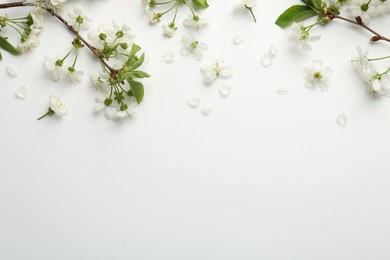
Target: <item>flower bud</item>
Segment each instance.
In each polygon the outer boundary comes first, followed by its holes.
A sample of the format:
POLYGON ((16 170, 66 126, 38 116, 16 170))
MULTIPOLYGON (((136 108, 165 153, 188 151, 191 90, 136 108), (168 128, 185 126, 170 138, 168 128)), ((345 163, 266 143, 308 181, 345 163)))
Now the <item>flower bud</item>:
POLYGON ((122 111, 126 111, 128 108, 129 107, 125 104, 122 104, 120 107, 121 112, 122 111))
POLYGON ((110 107, 113 101, 111 98, 106 98, 104 101, 105 106, 109 107, 109 105, 110 107))
POLYGON ((363 24, 362 18, 360 16, 356 16, 358 17, 355 17, 356 22, 360 25, 363 24))
POLYGON ((379 36, 375 35, 376 36, 371 37, 370 41, 373 42, 379 41, 381 38, 379 36))

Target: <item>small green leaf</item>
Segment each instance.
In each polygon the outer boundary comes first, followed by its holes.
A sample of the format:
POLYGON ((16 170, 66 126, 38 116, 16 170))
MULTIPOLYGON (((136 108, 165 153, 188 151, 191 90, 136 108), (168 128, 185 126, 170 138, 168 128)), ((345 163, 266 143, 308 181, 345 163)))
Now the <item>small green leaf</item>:
POLYGON ((1 52, 0 53, 0 60, 4 60, 3 59, 1 52))
POLYGON ((334 6, 330 6, 330 10, 333 11, 331 12, 337 15, 340 15, 340 11, 339 8, 338 8, 334 6))
POLYGON ((311 8, 307 6, 301 5, 294 5, 289 8, 279 16, 275 23, 277 25, 282 28, 288 27, 289 26, 293 23, 295 22, 299 22, 314 16, 318 15, 318 13, 311 8))
POLYGON ((134 70, 140 67, 143 63, 145 58, 145 54, 143 53, 140 58, 136 59, 138 60, 135 60, 133 64, 128 64, 130 65, 132 70, 134 70))
POLYGON ((208 2, 207 4, 207 0, 192 0, 193 4, 196 7, 194 8, 201 9, 205 9, 209 7, 208 2))
POLYGON ((141 47, 136 44, 133 44, 132 47, 131 51, 129 55, 129 59, 133 57, 135 54, 141 50, 141 47))
POLYGON ((5 38, 1 36, 0 37, 0 48, 1 48, 6 51, 14 55, 19 55, 20 53, 20 51, 16 48, 5 38))
POLYGON ((131 73, 129 75, 130 77, 135 78, 148 78, 151 76, 147 73, 142 71, 131 71, 131 73))
POLYGON ((137 81, 132 80, 130 77, 127 80, 129 84, 130 88, 133 93, 133 95, 135 98, 138 104, 140 104, 141 103, 144 96, 144 87, 142 83, 137 81))

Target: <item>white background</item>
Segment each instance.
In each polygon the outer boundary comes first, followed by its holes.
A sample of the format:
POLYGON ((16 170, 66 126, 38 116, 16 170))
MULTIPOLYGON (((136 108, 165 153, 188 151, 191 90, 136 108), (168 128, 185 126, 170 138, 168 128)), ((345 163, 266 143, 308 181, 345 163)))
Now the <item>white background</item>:
MULTIPOLYGON (((23 57, 13 57, 3 52, 4 59, 0 65, 0 260, 100 260, 113 259, 150 260, 251 260, 255 259, 300 260, 327 259, 337 260, 390 259, 390 180, 389 161, 390 103, 389 99, 373 100, 366 94, 364 84, 351 69, 350 56, 357 46, 369 46, 373 57, 389 55, 389 43, 368 44, 369 34, 338 20, 325 27, 313 29, 313 33, 322 35, 322 40, 314 44, 312 53, 299 51, 289 41, 289 32, 275 26, 274 21, 283 10, 299 1, 294 0, 272 1, 261 0, 254 10, 259 22, 255 24, 248 13, 233 12, 233 1, 210 0, 210 8, 200 14, 210 19, 210 26, 195 36, 210 47, 202 62, 180 56, 181 36, 187 32, 180 22, 187 17, 187 9, 178 16, 179 29, 172 39, 162 37, 161 25, 150 26, 137 0, 101 1, 77 1, 87 9, 97 24, 110 21, 114 18, 126 20, 137 34, 136 42, 144 48, 149 58, 147 69, 153 77, 144 81, 146 89, 145 99, 136 118, 118 124, 92 111, 96 92, 89 85, 87 75, 81 84, 73 86, 52 82, 43 67, 44 55, 65 54, 73 37, 60 24, 48 17, 40 48, 23 57), (302 69, 320 58, 334 71, 329 92, 305 90, 302 69), (208 87, 203 84, 199 66, 220 57, 233 67, 234 75, 231 79, 218 81, 208 87), (47 111, 49 94, 60 95, 71 109, 70 114, 63 118, 50 117, 37 122, 36 118, 47 111), (199 95, 203 104, 211 103, 215 110, 205 118, 198 109, 190 109, 186 104, 187 97, 199 95), (259 60, 272 43, 278 48, 279 54, 270 68, 263 69, 259 60), (15 98, 16 87, 28 83, 32 92, 26 101, 15 98), (221 98, 217 89, 223 82, 233 87, 232 96, 221 98), (17 79, 7 75, 5 68, 10 63, 21 69, 17 79), (338 113, 347 113, 348 125, 343 129, 336 124, 338 113), (168 51, 174 51, 177 57, 172 64, 163 63, 162 56, 168 51), (288 96, 279 96, 276 91, 282 85, 292 90, 288 96), (235 33, 245 38, 243 44, 237 46, 232 43, 235 33)), ((86 50, 81 57, 79 67, 87 73, 98 70, 97 63, 86 50)), ((374 20, 370 25, 389 36, 389 17, 374 20)), ((26 10, 8 11, 9 16, 26 10)), ((382 62, 383 68, 390 63, 382 62)))

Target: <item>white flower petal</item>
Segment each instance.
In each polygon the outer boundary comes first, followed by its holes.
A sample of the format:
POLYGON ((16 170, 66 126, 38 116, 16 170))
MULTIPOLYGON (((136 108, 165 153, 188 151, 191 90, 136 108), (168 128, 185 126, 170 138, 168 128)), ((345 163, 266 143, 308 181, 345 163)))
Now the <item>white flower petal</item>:
POLYGON ((284 86, 280 87, 277 89, 277 93, 280 95, 287 95, 291 92, 290 91, 287 87, 282 87, 284 86))
POLYGON ((210 115, 213 109, 212 105, 208 104, 207 104, 203 106, 201 110, 201 113, 205 116, 206 116, 210 115))
POLYGON ((200 103, 200 97, 196 96, 192 96, 194 97, 190 97, 187 101, 186 103, 189 107, 194 108, 198 107, 200 103))
POLYGON ((264 68, 270 67, 271 66, 273 61, 273 57, 268 53, 264 53, 266 54, 263 54, 260 60, 261 64, 263 67, 264 68))
POLYGON ((225 85, 221 85, 219 89, 219 92, 222 97, 226 97, 230 95, 231 93, 231 87, 227 85, 223 84, 225 85))
POLYGON ((13 65, 7 65, 6 68, 8 74, 13 77, 17 77, 19 73, 19 69, 15 66, 13 65))
POLYGON ((347 115, 343 113, 342 113, 338 115, 337 120, 337 124, 341 127, 345 127, 347 124, 347 115))
POLYGON ((21 86, 17 89, 15 93, 16 97, 20 98, 21 99, 26 99, 28 97, 30 89, 29 88, 27 85, 22 85, 24 86, 21 86))
POLYGON ((239 45, 242 43, 243 43, 244 39, 240 35, 236 34, 233 39, 234 44, 239 45))
POLYGON ((163 61, 167 63, 172 63, 174 61, 175 55, 173 52, 168 52, 164 54, 163 57, 163 61))

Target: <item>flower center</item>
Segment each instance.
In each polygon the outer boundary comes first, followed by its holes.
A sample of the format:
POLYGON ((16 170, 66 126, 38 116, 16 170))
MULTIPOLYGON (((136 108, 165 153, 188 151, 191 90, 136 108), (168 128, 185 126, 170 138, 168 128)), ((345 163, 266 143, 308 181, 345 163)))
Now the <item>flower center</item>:
POLYGON ((313 76, 315 80, 319 80, 322 79, 322 76, 320 72, 315 72, 313 75, 313 76))

